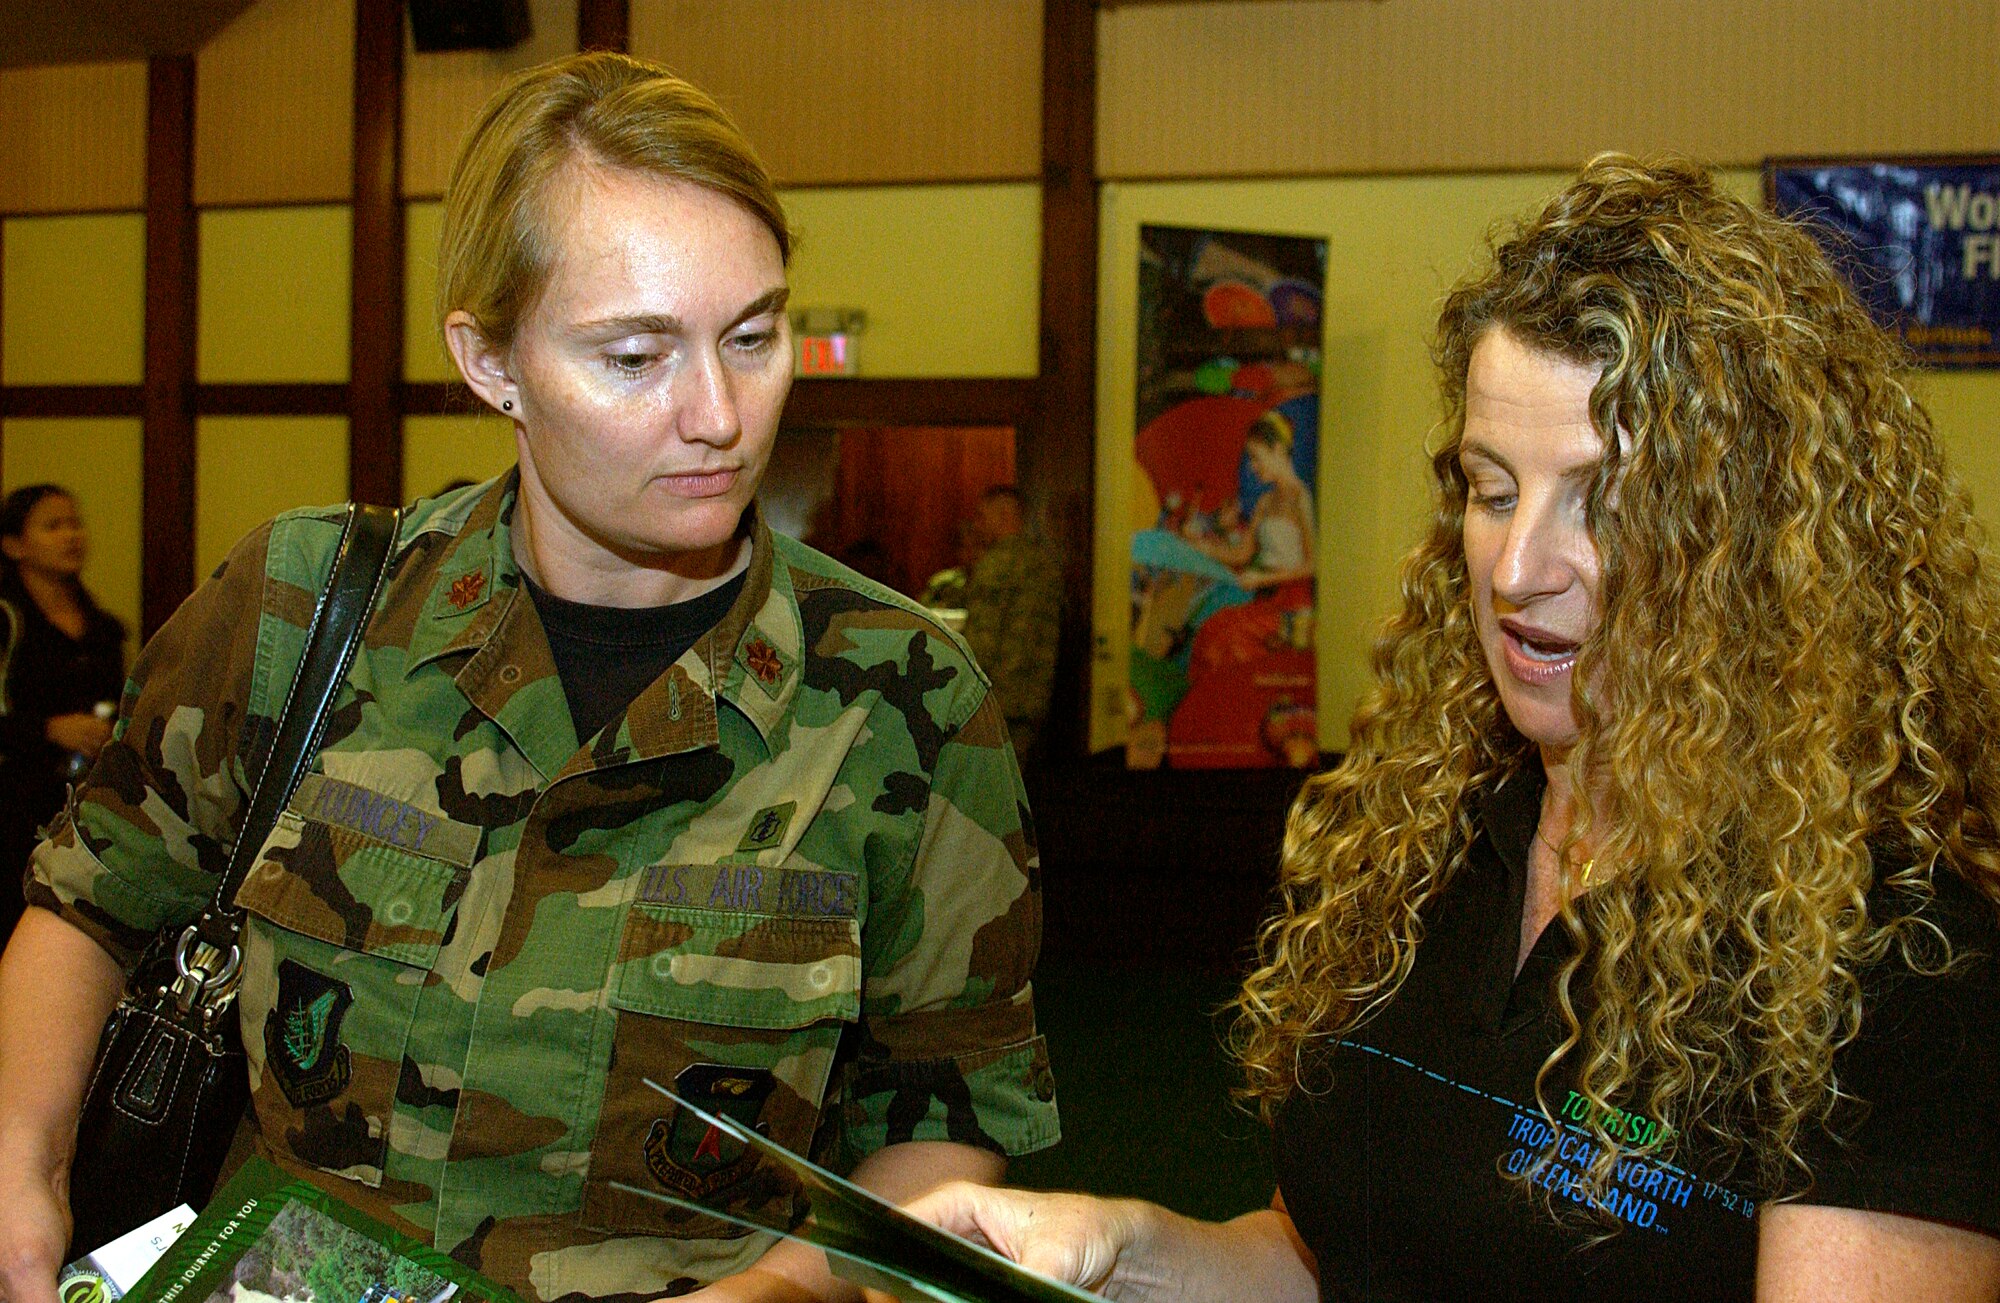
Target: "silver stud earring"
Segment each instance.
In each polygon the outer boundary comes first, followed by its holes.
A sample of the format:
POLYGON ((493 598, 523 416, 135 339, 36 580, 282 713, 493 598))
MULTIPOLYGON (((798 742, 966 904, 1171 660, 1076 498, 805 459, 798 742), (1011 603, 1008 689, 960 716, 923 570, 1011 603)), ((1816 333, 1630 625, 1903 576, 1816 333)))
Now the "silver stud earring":
POLYGON ((513 409, 514 403, 510 400, 504 400, 502 404, 503 411, 511 412, 513 409))

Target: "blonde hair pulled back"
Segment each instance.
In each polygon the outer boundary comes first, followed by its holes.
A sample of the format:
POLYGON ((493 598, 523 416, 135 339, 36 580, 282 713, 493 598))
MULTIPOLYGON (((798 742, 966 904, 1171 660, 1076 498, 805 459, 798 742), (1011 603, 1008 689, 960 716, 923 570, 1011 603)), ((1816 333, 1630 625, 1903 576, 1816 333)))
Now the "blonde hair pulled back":
POLYGON ((574 162, 620 169, 698 185, 737 200, 770 230, 787 264, 793 241, 772 181, 747 140, 713 98, 663 68, 622 54, 590 51, 527 69, 487 103, 459 151, 446 193, 438 261, 436 311, 440 325, 453 310, 469 312, 490 344, 505 348, 545 285, 558 247, 556 178, 574 162))

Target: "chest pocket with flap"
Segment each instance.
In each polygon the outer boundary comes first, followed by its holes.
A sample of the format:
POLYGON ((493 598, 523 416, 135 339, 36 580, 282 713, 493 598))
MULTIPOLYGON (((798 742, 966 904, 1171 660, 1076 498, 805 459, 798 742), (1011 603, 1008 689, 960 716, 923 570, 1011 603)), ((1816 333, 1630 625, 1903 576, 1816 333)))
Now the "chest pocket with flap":
MULTIPOLYGON (((593 1230, 690 1238, 741 1236, 741 1229, 617 1189, 618 1183, 725 1208, 755 1219, 788 1218, 797 1192, 786 1177, 682 1110, 646 1083, 650 1079, 710 1111, 722 1111, 795 1152, 809 1152, 841 1034, 861 1016, 860 922, 853 916, 803 917, 640 902, 629 907, 606 996, 617 1012, 611 1062, 592 1149, 582 1220, 593 1230)), ((853 882, 853 874, 816 875, 853 882)))
POLYGON ((254 1107, 265 1142, 305 1164, 374 1186, 381 1185, 395 1094, 412 1020, 469 873, 470 853, 462 864, 418 854, 357 830, 304 815, 298 809, 313 789, 306 785, 282 815, 234 898, 249 915, 243 934, 244 979, 239 997, 244 1044, 251 1063, 254 1107))

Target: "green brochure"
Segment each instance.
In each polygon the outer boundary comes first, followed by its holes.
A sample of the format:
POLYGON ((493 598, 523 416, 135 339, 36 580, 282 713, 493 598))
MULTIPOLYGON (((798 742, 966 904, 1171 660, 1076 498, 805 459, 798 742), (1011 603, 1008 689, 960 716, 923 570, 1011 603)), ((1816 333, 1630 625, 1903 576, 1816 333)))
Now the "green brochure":
MULTIPOLYGON (((269 1298, 297 1303, 522 1303, 518 1296, 474 1273, 447 1255, 382 1226, 313 1185, 259 1159, 249 1161, 119 1303, 241 1303, 269 1298)), ((668 1204, 691 1208, 736 1224, 803 1240, 827 1251, 840 1275, 914 1303, 1101 1303, 1096 1296, 1032 1273, 977 1245, 910 1217, 881 1199, 719 1115, 710 1114, 647 1082, 727 1138, 752 1148, 797 1178, 811 1203, 812 1217, 798 1226, 766 1224, 622 1183, 617 1188, 668 1204)))
POLYGON ((518 1296, 483 1278, 448 1256, 377 1223, 317 1187, 253 1157, 124 1296, 120 1303, 233 1303, 266 1297, 304 1303, 521 1303, 518 1296))
POLYGON ((826 1251, 837 1273, 864 1287, 881 1290, 913 1303, 1102 1303, 1098 1296, 1026 1270, 983 1247, 911 1217, 882 1199, 797 1155, 723 1115, 711 1114, 687 1102, 648 1078, 645 1083, 732 1141, 750 1147, 797 1178, 813 1208, 811 1218, 797 1226, 767 1224, 623 1183, 617 1188, 660 1202, 696 1210, 752 1229, 771 1231, 810 1243, 826 1251))

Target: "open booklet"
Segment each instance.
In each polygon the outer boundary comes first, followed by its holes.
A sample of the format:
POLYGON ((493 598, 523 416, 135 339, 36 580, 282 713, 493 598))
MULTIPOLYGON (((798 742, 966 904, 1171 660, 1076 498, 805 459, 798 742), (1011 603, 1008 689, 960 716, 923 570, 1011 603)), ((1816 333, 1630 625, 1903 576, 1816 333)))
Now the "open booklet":
POLYGON ((259 1159, 251 1158, 123 1296, 119 1303, 521 1303, 518 1297, 442 1253, 385 1227, 311 1184, 259 1159))
POLYGON ((796 1227, 767 1223, 623 1183, 616 1183, 620 1190, 677 1207, 687 1208, 749 1228, 771 1232, 808 1242, 826 1251, 837 1272, 857 1284, 918 1303, 1102 1303, 1099 1297, 1024 1269, 985 1248, 916 1219, 878 1197, 774 1143, 728 1117, 704 1111, 648 1078, 645 1083, 726 1137, 752 1149, 796 1178, 810 1201, 812 1216, 796 1227))

